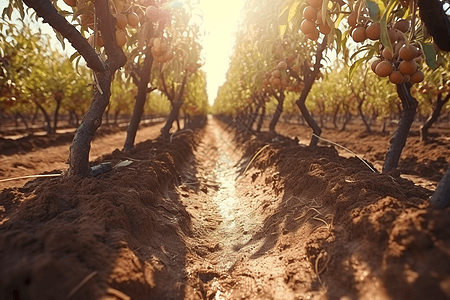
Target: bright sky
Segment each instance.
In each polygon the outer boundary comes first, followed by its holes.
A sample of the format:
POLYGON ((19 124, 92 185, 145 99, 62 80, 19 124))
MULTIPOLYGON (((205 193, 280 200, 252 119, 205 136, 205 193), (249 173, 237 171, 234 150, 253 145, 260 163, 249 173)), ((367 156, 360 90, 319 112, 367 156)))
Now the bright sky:
POLYGON ((200 5, 204 15, 204 23, 206 34, 204 41, 203 48, 205 59, 205 64, 203 68, 207 74, 207 89, 209 102, 212 105, 217 95, 218 89, 225 81, 231 55, 232 55, 235 42, 235 34, 238 27, 244 0, 229 0, 225 1, 211 0, 200 0, 200 5))

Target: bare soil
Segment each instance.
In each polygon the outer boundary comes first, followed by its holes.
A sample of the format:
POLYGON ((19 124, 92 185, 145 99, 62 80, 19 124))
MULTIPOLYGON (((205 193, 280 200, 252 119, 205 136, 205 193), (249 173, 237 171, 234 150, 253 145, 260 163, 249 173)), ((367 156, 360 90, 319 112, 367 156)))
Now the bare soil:
MULTIPOLYGON (((340 156, 335 147, 325 146, 311 149, 290 138, 268 133, 249 136, 226 129, 224 124, 210 118, 204 128, 177 133, 169 143, 155 138, 138 144, 129 154, 116 150, 95 160, 93 164, 108 161, 115 165, 124 161, 131 164, 115 167, 111 172, 87 179, 59 177, 34 179, 23 186, 5 188, 0 195, 0 292, 0 299, 352 299, 450 299, 450 210, 437 210, 427 203, 432 191, 394 173, 382 174, 372 172, 361 160, 350 155, 340 156)), ((369 158, 387 150, 380 145, 387 137, 376 135, 365 137, 358 133, 325 132, 323 136, 369 158)), ((444 158, 424 160, 431 144, 417 143, 408 155, 414 155, 417 164, 435 166, 449 160, 448 141, 434 147, 444 158)), ((298 126, 280 124, 279 132, 305 140, 307 130, 298 126)), ((56 147, 51 154, 42 152, 41 161, 58 161, 56 147)), ((421 176, 423 168, 408 167, 402 159, 403 168, 421 176)), ((38 173, 59 168, 52 165, 45 169, 40 165, 31 170, 38 173)), ((115 148, 120 148, 124 138, 117 137, 115 148)), ((24 153, 17 156, 16 160, 27 160, 24 153)))

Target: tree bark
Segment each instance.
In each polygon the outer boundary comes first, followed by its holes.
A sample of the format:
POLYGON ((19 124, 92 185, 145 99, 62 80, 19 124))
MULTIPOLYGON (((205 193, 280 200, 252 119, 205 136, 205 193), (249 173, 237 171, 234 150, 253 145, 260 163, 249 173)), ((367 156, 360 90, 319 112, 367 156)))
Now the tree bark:
POLYGON ((450 202, 450 169, 449 167, 441 180, 438 185, 431 199, 431 203, 437 206, 438 207, 443 209, 449 206, 450 202))
POLYGON ((134 146, 136 134, 139 127, 140 121, 143 113, 146 100, 148 92, 148 84, 150 81, 152 67, 153 61, 153 56, 150 51, 151 47, 147 46, 144 62, 142 67, 138 75, 139 79, 138 84, 138 92, 135 98, 136 101, 131 119, 127 130, 127 134, 124 145, 123 150, 127 151, 131 150, 134 146))
POLYGON ((51 120, 49 115, 43 106, 37 102, 34 102, 36 105, 41 111, 44 117, 44 118, 46 125, 46 132, 47 134, 51 134, 53 133, 51 124, 51 120))
POLYGON ((170 130, 173 124, 177 119, 178 121, 179 111, 183 103, 183 99, 184 91, 187 80, 187 76, 188 74, 186 70, 185 72, 181 86, 177 96, 172 103, 172 108, 170 112, 167 120, 164 127, 161 129, 162 137, 166 141, 170 139, 170 130))
POLYGON ((358 105, 357 109, 360 116, 366 129, 366 132, 370 133, 372 132, 371 127, 367 120, 367 119, 362 110, 362 106, 364 102, 365 99, 360 99, 362 98, 358 99, 359 104, 358 105))
POLYGON ((58 121, 60 106, 61 108, 61 103, 63 98, 62 95, 57 95, 55 96, 56 106, 54 114, 53 127, 53 133, 56 133, 58 121))
POLYGON ((94 84, 94 94, 93 99, 87 111, 82 120, 81 124, 76 131, 74 138, 70 146, 68 164, 69 162, 69 175, 75 175, 82 178, 91 177, 89 162, 90 145, 96 130, 98 129, 102 122, 102 116, 109 102, 111 91, 111 85, 112 77, 116 70, 124 65, 126 61, 126 57, 121 48, 117 46, 115 36, 115 21, 109 10, 108 4, 108 0, 95 0, 95 8, 99 21, 99 28, 102 33, 106 54, 108 58, 105 63, 107 69, 99 71, 95 70, 94 75, 96 76, 98 84, 101 90, 94 84))
POLYGON ((259 119, 257 125, 256 131, 259 132, 260 132, 263 125, 264 120, 266 112, 266 108, 265 101, 264 97, 261 97, 261 113, 259 117, 259 119))
POLYGON ((402 83, 403 84, 397 85, 397 92, 401 100, 403 109, 401 118, 398 127, 391 140, 391 143, 388 151, 386 157, 382 172, 386 173, 396 168, 397 168, 400 157, 403 149, 406 143, 407 138, 412 124, 414 120, 415 115, 418 104, 417 100, 413 98, 410 92, 411 85, 410 83, 406 84, 402 83))
POLYGON ((431 127, 436 121, 440 115, 443 107, 450 99, 450 94, 449 94, 444 98, 442 98, 442 94, 441 92, 438 96, 434 109, 432 113, 422 126, 420 128, 420 135, 421 141, 427 141, 428 137, 428 131, 431 127))
POLYGON ((309 146, 313 147, 317 146, 318 142, 318 136, 320 136, 322 131, 306 107, 305 103, 306 99, 319 72, 321 67, 321 62, 323 55, 323 51, 325 50, 327 43, 327 37, 325 36, 322 42, 318 47, 316 53, 316 60, 312 72, 307 66, 305 69, 305 85, 300 97, 296 102, 304 118, 308 124, 313 130, 313 134, 309 146))
POLYGON ((280 94, 275 96, 278 102, 276 109, 269 125, 269 131, 271 132, 275 132, 275 128, 283 111, 284 102, 285 96, 284 91, 281 91, 280 94))

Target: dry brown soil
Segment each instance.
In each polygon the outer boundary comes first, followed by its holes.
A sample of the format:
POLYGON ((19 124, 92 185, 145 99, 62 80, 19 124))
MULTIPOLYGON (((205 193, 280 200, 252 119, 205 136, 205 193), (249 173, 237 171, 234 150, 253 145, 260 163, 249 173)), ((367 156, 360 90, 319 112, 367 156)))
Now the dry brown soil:
MULTIPOLYGON (((373 172, 358 159, 349 155, 342 157, 334 147, 322 146, 312 149, 286 137, 265 133, 252 136, 236 133, 211 117, 204 128, 179 132, 169 143, 156 138, 140 143, 129 153, 111 149, 122 145, 123 139, 119 137, 115 146, 105 151, 110 153, 93 162, 132 162, 95 178, 83 179, 61 177, 35 179, 24 186, 4 189, 0 196, 0 292, 0 299, 340 299, 450 299, 450 209, 438 210, 427 204, 431 191, 393 173, 388 175, 373 172)), ((370 161, 371 155, 381 161, 376 151, 390 137, 375 135, 366 137, 360 133, 336 133, 324 131, 324 137, 350 148, 370 161)), ((405 149, 417 164, 443 168, 449 159, 448 142, 436 145, 443 158, 425 161, 430 144, 415 143, 414 150, 405 149)), ((307 135, 306 128, 280 124, 278 131, 304 140, 307 135)), ((42 152, 41 161, 59 161, 56 147, 52 154, 42 152)), ((408 167, 403 160, 401 167, 420 176, 425 168, 408 167)), ((51 171, 59 167, 52 165, 47 170, 37 166, 32 172, 51 171)), ((16 156, 17 161, 26 159, 27 153, 16 156)), ((421 178, 431 184, 438 178, 421 178)))

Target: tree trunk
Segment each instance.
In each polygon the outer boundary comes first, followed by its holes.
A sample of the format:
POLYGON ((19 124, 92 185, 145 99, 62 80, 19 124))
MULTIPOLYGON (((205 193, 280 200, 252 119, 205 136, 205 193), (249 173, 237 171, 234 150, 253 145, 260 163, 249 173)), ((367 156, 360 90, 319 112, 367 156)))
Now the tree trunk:
POLYGON ((147 46, 146 54, 142 68, 138 75, 139 79, 137 83, 138 87, 138 91, 136 97, 135 96, 136 101, 131 119, 127 130, 127 134, 124 145, 123 150, 127 151, 131 150, 134 146, 135 140, 136 135, 143 112, 148 92, 148 84, 150 81, 152 67, 153 61, 153 56, 150 51, 151 47, 147 46))
POLYGON ((51 134, 53 133, 51 124, 51 120, 49 115, 44 108, 44 107, 37 102, 35 102, 36 105, 41 111, 44 116, 44 118, 46 125, 46 132, 47 134, 51 134))
POLYGON ((323 55, 323 51, 325 50, 327 43, 327 36, 325 36, 322 42, 318 47, 316 51, 316 60, 314 65, 314 69, 311 71, 309 67, 305 67, 305 85, 300 97, 296 102, 304 118, 308 124, 313 130, 313 134, 309 146, 313 147, 317 146, 318 142, 318 136, 320 136, 322 131, 306 107, 305 103, 306 99, 319 72, 321 67, 321 62, 323 55))
POLYGON ((282 91, 279 96, 276 96, 276 98, 278 102, 276 109, 269 125, 269 131, 271 132, 275 132, 275 128, 283 111, 284 102, 285 96, 284 92, 282 91))
POLYGON ((262 98, 261 112, 259 120, 257 124, 256 132, 260 132, 263 124, 266 112, 266 108, 264 100, 264 98, 262 98))
POLYGON ((396 168, 397 168, 400 157, 403 149, 406 143, 406 140, 412 124, 414 120, 415 115, 418 104, 417 100, 413 98, 410 92, 411 84, 409 83, 407 84, 403 84, 397 85, 397 92, 401 100, 403 109, 402 110, 402 115, 398 127, 391 140, 391 143, 388 151, 386 157, 382 172, 386 173, 396 168))
POLYGON ((172 103, 173 104, 167 120, 164 127, 161 129, 162 137, 164 140, 168 141, 170 138, 170 129, 172 128, 173 122, 178 121, 179 111, 183 103, 183 96, 185 87, 187 80, 187 71, 185 71, 184 77, 181 86, 180 90, 176 98, 172 103))
POLYGON ((61 105, 61 104, 63 97, 62 95, 57 95, 56 97, 55 95, 56 106, 55 113, 54 111, 53 129, 53 133, 56 133, 58 121, 59 112, 61 105))
POLYGON ((94 4, 99 21, 99 27, 103 37, 105 46, 105 50, 108 58, 105 63, 107 67, 106 70, 93 72, 97 79, 100 90, 94 84, 94 94, 93 99, 87 111, 82 120, 81 124, 76 131, 69 150, 69 175, 75 175, 84 178, 91 177, 91 172, 89 164, 89 159, 90 145, 96 131, 102 123, 102 116, 104 111, 108 105, 111 93, 111 85, 112 77, 117 69, 123 66, 127 60, 121 48, 117 46, 115 38, 115 21, 110 13, 107 0, 96 0, 94 4))
POLYGON ((336 107, 336 108, 333 114, 333 122, 332 120, 335 129, 339 128, 338 127, 337 122, 337 118, 340 107, 340 105, 339 103, 336 107))
POLYGON ((443 209, 449 206, 450 202, 450 169, 449 167, 441 180, 438 185, 431 199, 431 203, 437 206, 438 207, 443 209))
POLYGON ((420 135, 421 141, 427 141, 428 137, 428 131, 431 126, 436 122, 441 113, 441 111, 446 102, 450 101, 450 94, 448 94, 443 100, 441 92, 438 96, 434 109, 432 113, 426 121, 420 128, 420 135))
POLYGON ((367 119, 362 110, 362 106, 364 102, 364 99, 360 99, 359 102, 357 109, 360 116, 366 129, 366 132, 370 133, 372 132, 371 127, 367 120, 367 119))

